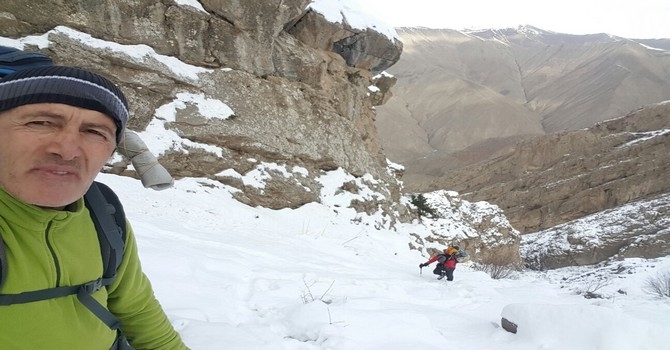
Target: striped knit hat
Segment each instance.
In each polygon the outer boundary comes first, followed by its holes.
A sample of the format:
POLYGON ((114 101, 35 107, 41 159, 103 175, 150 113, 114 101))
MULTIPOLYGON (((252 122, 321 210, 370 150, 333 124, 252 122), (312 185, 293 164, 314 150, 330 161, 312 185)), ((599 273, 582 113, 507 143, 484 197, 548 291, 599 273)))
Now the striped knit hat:
POLYGON ((121 140, 129 115, 127 100, 121 90, 109 80, 97 74, 79 68, 60 66, 44 66, 42 67, 19 70, 0 79, 0 112, 24 105, 38 103, 60 103, 100 112, 109 116, 113 119, 117 127, 116 135, 117 145, 121 140))

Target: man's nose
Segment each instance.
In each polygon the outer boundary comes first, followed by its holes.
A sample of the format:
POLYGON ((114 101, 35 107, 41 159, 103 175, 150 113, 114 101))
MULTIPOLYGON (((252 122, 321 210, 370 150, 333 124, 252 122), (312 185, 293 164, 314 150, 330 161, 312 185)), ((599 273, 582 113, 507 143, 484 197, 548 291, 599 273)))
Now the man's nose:
POLYGON ((59 130, 55 134, 49 145, 48 152, 58 155, 64 160, 72 160, 83 155, 83 141, 82 135, 78 129, 79 128, 66 127, 59 130))

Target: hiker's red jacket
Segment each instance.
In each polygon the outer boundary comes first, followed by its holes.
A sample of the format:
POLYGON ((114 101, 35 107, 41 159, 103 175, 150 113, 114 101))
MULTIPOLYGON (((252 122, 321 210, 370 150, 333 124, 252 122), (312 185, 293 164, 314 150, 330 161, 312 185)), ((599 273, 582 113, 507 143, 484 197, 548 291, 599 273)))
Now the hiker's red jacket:
POLYGON ((441 264, 443 264, 445 268, 451 269, 455 269, 455 268, 457 261, 454 255, 447 256, 446 254, 439 254, 430 258, 427 262, 427 264, 431 264, 436 261, 438 261, 439 257, 441 256, 445 257, 446 260, 441 264))

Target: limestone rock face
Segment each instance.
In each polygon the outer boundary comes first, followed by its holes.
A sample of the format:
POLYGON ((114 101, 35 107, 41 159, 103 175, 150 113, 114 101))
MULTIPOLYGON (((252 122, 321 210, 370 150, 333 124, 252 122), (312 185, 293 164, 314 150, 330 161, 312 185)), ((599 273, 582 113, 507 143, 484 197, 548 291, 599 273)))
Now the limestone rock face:
POLYGON ((372 78, 374 85, 371 90, 371 98, 373 106, 379 106, 384 104, 393 96, 391 88, 396 84, 397 80, 395 77, 385 74, 380 74, 372 78))
MULTIPOLYGON (((105 75, 120 85, 129 100, 132 118, 128 127, 140 133, 148 128, 161 127, 174 132, 180 140, 178 147, 159 151, 159 161, 176 177, 205 177, 219 180, 239 189, 238 198, 246 203, 274 208, 295 207, 319 199, 320 185, 314 180, 321 172, 341 168, 355 176, 371 175, 387 188, 388 198, 375 204, 389 212, 407 212, 402 208, 391 209, 399 202, 400 192, 398 180, 388 169, 388 164, 377 138, 372 106, 383 102, 384 98, 372 100, 373 75, 398 61, 403 45, 371 30, 354 30, 346 24, 328 22, 323 16, 307 8, 309 0, 254 0, 236 1, 202 0, 199 8, 171 1, 123 0, 84 1, 78 0, 59 2, 38 0, 33 1, 2 1, 0 5, 0 36, 26 41, 28 50, 42 50, 58 63, 83 67, 105 75), (257 189, 221 172, 228 171, 243 175, 264 168, 267 163, 278 164, 288 170, 303 169, 309 174, 285 180, 281 171, 266 171, 266 189, 257 189), (214 101, 233 110, 229 118, 209 118, 196 101, 214 101), (167 108, 174 110, 174 120, 158 120, 157 111, 167 108), (27 36, 44 35, 46 46, 31 46, 27 36)), ((116 161, 109 171, 130 175, 127 161, 116 161)))
POLYGON ((344 58, 349 66, 371 71, 376 74, 395 64, 400 58, 403 46, 402 42, 395 38, 391 39, 381 33, 370 29, 362 30, 353 28, 346 24, 327 22, 320 13, 309 11, 287 31, 307 45, 319 49, 335 52, 344 58))

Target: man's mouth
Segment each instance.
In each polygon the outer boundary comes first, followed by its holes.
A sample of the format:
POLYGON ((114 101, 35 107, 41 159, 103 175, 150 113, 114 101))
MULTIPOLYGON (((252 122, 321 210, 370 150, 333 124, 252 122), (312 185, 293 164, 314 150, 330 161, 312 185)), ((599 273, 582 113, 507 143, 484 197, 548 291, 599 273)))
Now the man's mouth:
POLYGON ((37 168, 38 171, 44 173, 48 175, 61 176, 78 176, 79 172, 75 169, 70 168, 72 167, 54 166, 43 166, 37 168))

